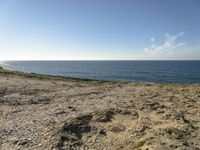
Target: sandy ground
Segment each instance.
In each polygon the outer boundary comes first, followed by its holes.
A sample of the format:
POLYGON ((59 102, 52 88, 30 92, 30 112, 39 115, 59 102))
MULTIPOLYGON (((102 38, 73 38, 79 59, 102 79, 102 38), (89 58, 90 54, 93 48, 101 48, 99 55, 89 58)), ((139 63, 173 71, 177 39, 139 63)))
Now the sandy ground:
POLYGON ((159 150, 177 149, 182 150, 200 150, 200 145, 200 84, 161 84, 139 83, 128 83, 112 82, 54 79, 41 79, 12 75, 0 74, 0 149, 3 150, 61 150, 76 149, 109 150, 126 149, 159 150))

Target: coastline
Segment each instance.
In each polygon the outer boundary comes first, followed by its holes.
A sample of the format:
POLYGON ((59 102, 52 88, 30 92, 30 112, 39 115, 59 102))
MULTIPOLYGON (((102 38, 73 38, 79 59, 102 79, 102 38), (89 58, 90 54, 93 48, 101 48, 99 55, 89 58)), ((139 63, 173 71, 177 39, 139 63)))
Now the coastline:
POLYGON ((67 81, 71 80, 76 81, 82 81, 91 82, 89 81, 100 83, 105 82, 116 83, 125 83, 142 84, 158 84, 165 85, 169 84, 180 85, 191 85, 195 84, 200 85, 200 83, 188 83, 190 82, 183 83, 177 82, 179 83, 173 82, 143 82, 137 81, 119 80, 108 80, 96 79, 80 78, 76 77, 72 77, 57 75, 52 75, 39 73, 29 72, 25 72, 12 70, 6 69, 0 66, 0 74, 10 75, 21 76, 30 78, 34 78, 50 80, 60 80, 67 81))
POLYGON ((25 73, 7 70, 0 68, 0 145, 0 149, 79 149, 159 149, 200 149, 199 141, 200 137, 200 113, 199 109, 200 105, 200 84, 162 83, 142 83, 81 79, 68 77, 54 76, 31 73, 25 73))
POLYGON ((124 81, 131 82, 142 82, 165 83, 200 83, 200 72, 199 68, 200 64, 200 61, 151 61, 100 61, 68 61, 7 61, 9 62, 4 62, 0 65, 10 70, 22 71, 31 73, 48 74, 56 76, 60 76, 91 79, 98 80, 124 81))

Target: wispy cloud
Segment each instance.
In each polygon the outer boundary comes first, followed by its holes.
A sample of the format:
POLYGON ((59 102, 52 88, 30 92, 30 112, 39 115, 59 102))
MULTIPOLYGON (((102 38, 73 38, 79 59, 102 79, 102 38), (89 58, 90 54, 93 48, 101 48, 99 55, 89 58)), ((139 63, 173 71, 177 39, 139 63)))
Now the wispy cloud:
POLYGON ((155 38, 153 37, 149 40, 152 42, 156 41, 155 40, 155 38))
POLYGON ((184 32, 181 32, 175 35, 165 34, 165 39, 164 43, 160 44, 155 43, 155 39, 153 37, 149 40, 151 41, 151 46, 144 49, 145 52, 152 53, 164 53, 170 50, 172 50, 180 47, 186 44, 186 42, 180 42, 176 41, 181 37, 184 36, 184 32))
POLYGON ((122 54, 115 57, 124 60, 199 60, 200 58, 200 44, 199 42, 193 43, 191 46, 191 43, 187 43, 181 38, 184 36, 184 32, 181 32, 174 35, 168 34, 166 34, 164 36, 164 42, 160 44, 157 44, 157 40, 153 37, 152 37, 149 39, 151 44, 150 47, 148 47, 136 53, 128 54, 122 54))

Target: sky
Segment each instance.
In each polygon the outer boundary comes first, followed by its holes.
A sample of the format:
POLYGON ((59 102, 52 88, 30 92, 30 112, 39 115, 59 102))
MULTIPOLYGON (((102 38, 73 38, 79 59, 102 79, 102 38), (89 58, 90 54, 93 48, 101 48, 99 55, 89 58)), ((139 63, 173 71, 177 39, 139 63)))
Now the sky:
POLYGON ((200 0, 0 0, 0 60, 200 60, 200 0))

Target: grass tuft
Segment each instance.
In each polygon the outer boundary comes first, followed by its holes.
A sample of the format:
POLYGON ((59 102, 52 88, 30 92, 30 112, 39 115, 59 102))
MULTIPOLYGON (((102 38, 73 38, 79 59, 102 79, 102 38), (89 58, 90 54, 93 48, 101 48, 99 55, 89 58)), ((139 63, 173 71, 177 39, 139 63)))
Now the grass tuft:
POLYGON ((146 141, 140 141, 134 145, 133 148, 134 149, 138 149, 144 146, 145 142, 146 141))
POLYGON ((17 71, 13 71, 5 69, 2 67, 0 67, 0 74, 13 75, 22 76, 32 78, 42 79, 53 80, 64 80, 73 81, 80 82, 84 82, 93 81, 90 83, 94 82, 95 84, 98 83, 111 83, 115 84, 116 82, 116 84, 119 82, 115 81, 111 81, 101 80, 89 79, 85 79, 72 77, 56 76, 52 75, 48 75, 36 73, 29 73, 17 71))

